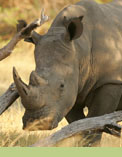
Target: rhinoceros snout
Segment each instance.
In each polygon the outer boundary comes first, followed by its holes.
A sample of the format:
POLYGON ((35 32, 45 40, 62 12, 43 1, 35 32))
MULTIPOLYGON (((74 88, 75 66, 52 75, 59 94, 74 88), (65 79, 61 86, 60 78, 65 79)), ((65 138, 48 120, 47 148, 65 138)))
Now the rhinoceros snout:
POLYGON ((24 121, 23 124, 23 130, 33 131, 42 130, 51 130, 57 127, 58 126, 58 122, 57 124, 55 123, 54 125, 51 117, 50 117, 48 117, 43 119, 39 119, 33 120, 35 119, 29 119, 28 121, 24 121))
POLYGON ((51 130, 57 127, 58 125, 58 119, 51 115, 44 117, 42 117, 38 115, 35 116, 35 115, 31 113, 29 115, 29 111, 28 113, 25 113, 23 117, 23 129, 26 130, 30 131, 45 130, 51 130))

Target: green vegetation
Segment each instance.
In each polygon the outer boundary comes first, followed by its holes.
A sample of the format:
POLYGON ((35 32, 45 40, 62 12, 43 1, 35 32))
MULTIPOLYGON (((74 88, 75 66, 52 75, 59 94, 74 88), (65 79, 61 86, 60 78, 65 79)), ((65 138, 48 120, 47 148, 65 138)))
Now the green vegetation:
MULTIPOLYGON (((54 18, 61 8, 63 8, 65 5, 70 4, 78 1, 76 0, 64 0, 60 1, 56 0, 22 0, 21 2, 18 0, 1 0, 0 3, 0 36, 2 36, 2 38, 7 40, 8 39, 13 35, 16 31, 15 27, 17 23, 17 20, 22 19, 27 20, 25 21, 30 22, 34 19, 39 17, 40 16, 41 8, 45 8, 45 11, 48 16, 49 14, 50 19, 52 19, 54 18)), ((45 26, 40 29, 39 30, 40 33, 44 33, 47 29, 48 28, 50 23, 51 23, 51 20, 45 26)))

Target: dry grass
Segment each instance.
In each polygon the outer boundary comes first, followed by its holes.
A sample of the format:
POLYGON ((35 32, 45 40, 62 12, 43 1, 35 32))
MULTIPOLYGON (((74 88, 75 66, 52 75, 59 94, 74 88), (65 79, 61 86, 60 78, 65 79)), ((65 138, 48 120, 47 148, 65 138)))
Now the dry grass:
MULTIPOLYGON (((17 20, 17 19, 21 18, 28 19, 29 22, 34 19, 39 15, 40 9, 42 7, 46 8, 46 10, 47 14, 51 16, 51 18, 55 17, 56 13, 65 5, 76 2, 78 0, 64 0, 60 1, 56 0, 22 0, 22 3, 20 3, 20 0, 0 0, 0 40, 0 47, 1 47, 6 44, 7 41, 2 40, 5 39, 10 39, 10 38, 15 31, 14 27, 17 20)), ((59 125, 59 127, 52 131, 37 131, 31 132, 23 131, 22 128, 22 117, 24 112, 24 108, 22 106, 20 102, 20 100, 17 100, 15 104, 7 111, 1 116, 0 117, 0 145, 1 147, 8 146, 26 146, 30 145, 43 138, 50 135, 51 134, 62 127, 67 124, 66 120, 64 119, 59 125)), ((13 66, 15 66, 19 72, 25 82, 28 82, 29 75, 30 73, 35 67, 34 59, 33 54, 34 46, 21 41, 17 46, 12 55, 4 60, 0 62, 0 95, 7 89, 9 85, 13 82, 12 71, 13 66)), ((115 138, 106 134, 105 133, 102 139, 101 146, 113 146, 120 147, 122 143, 120 139, 115 138)), ((65 143, 66 146, 78 146, 76 143, 78 136, 74 137, 65 143)), ((44 31, 46 31, 50 24, 50 22, 37 31, 44 33, 44 31)))
POLYGON ((64 120, 60 123, 58 128, 57 128, 52 131, 36 131, 30 132, 22 130, 22 118, 24 111, 24 110, 20 104, 20 103, 21 102, 17 101, 19 103, 15 105, 17 106, 12 107, 7 111, 0 117, 0 147, 6 147, 19 146, 23 147, 31 145, 38 141, 40 139, 42 139, 48 136, 54 132, 58 130, 66 124, 65 120, 64 120))

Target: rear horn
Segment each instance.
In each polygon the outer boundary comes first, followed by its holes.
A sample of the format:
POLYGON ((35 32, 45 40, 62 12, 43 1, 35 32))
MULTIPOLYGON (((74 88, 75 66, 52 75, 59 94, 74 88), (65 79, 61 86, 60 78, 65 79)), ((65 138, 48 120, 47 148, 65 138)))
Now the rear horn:
POLYGON ((37 72, 33 71, 32 72, 30 76, 30 84, 33 85, 41 85, 39 86, 43 85, 47 85, 48 83, 48 81, 38 75, 37 72))

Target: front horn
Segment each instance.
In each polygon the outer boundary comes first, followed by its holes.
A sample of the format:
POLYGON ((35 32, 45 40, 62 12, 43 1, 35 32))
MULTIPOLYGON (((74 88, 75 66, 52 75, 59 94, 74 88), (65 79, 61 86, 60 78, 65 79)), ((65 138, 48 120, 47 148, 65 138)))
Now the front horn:
POLYGON ((22 81, 15 68, 14 66, 13 71, 13 78, 19 94, 21 97, 24 97, 29 95, 29 87, 22 81))

